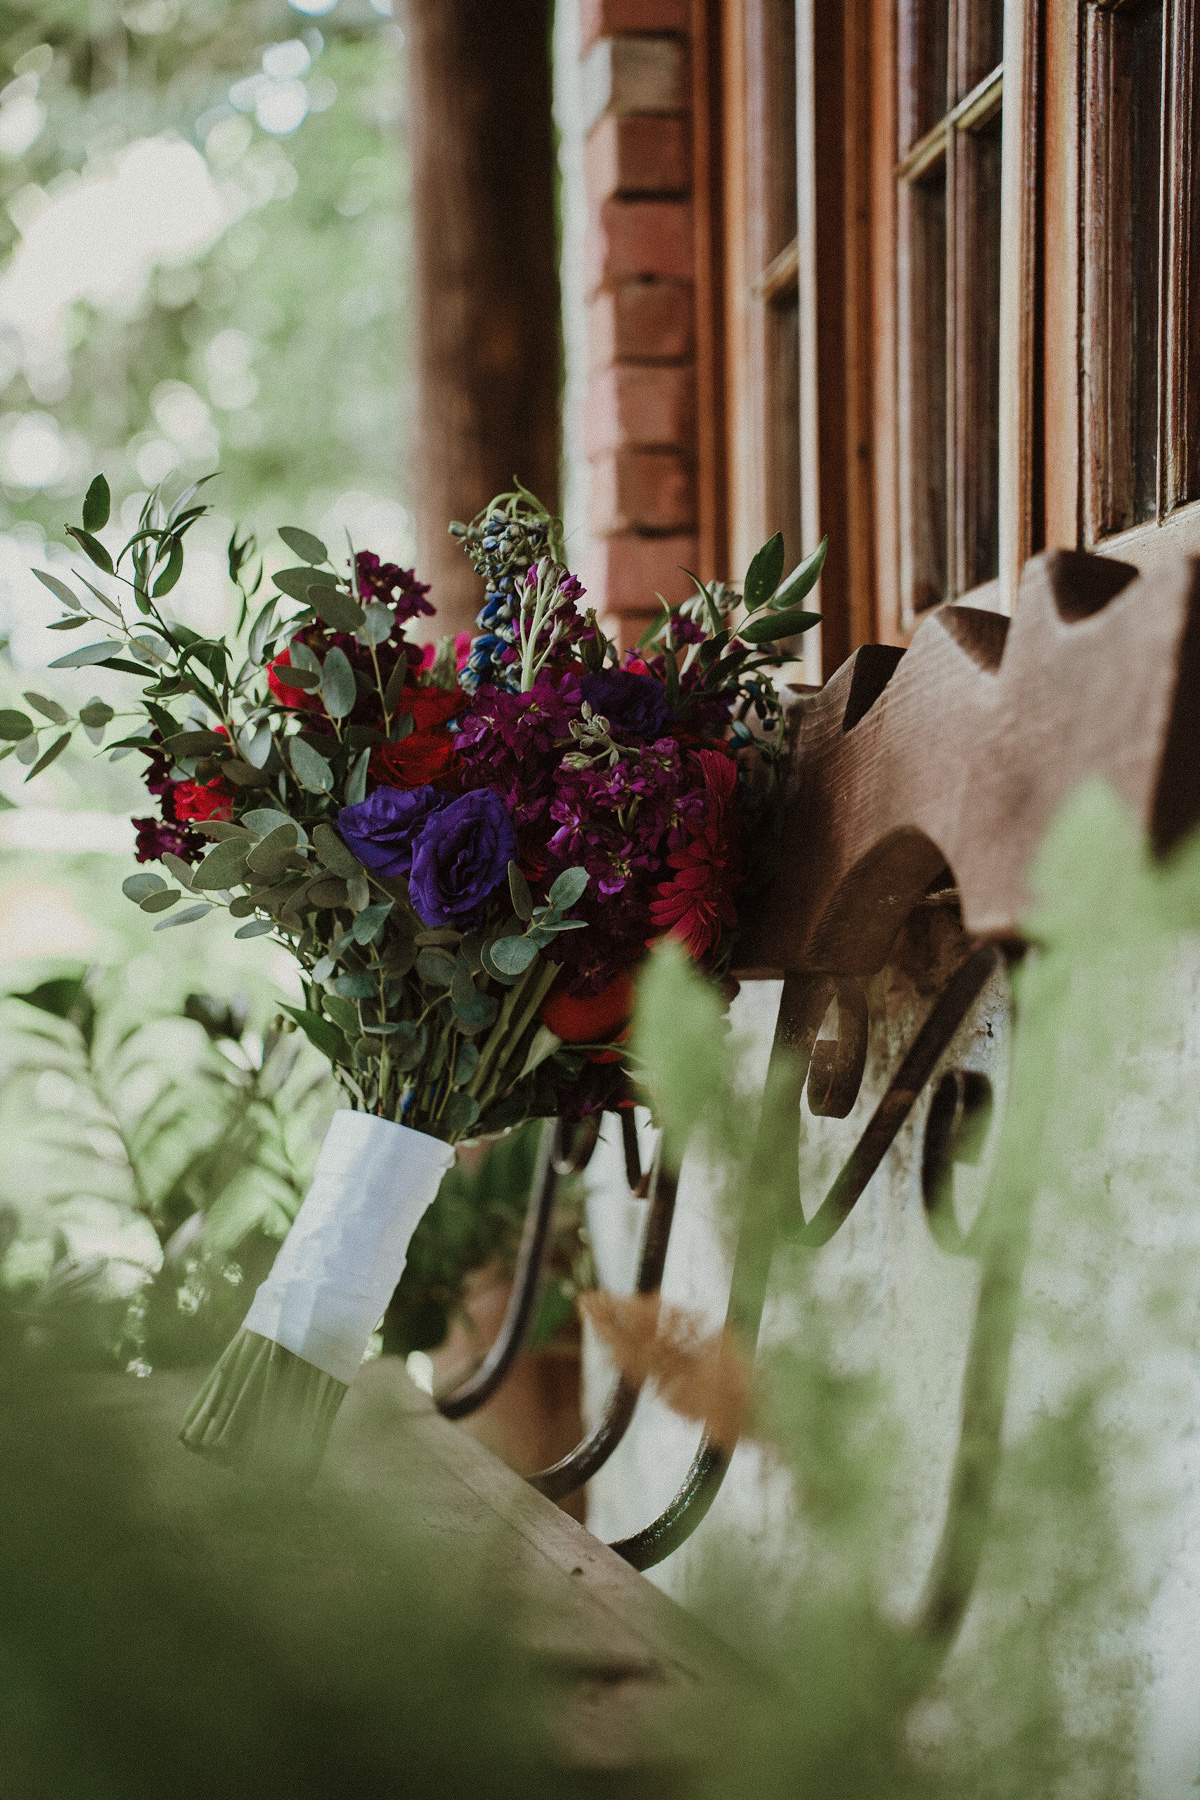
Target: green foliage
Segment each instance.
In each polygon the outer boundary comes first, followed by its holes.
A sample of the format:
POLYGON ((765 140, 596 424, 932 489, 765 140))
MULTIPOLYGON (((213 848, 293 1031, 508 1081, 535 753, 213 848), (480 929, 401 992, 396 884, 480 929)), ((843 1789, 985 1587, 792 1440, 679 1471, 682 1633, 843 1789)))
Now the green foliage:
POLYGON ((3 1270, 9 1315, 18 1320, 31 1355, 102 1364, 138 1358, 153 1363, 208 1356, 229 1336, 300 1204, 319 1126, 331 1098, 325 1075, 298 1066, 299 1040, 274 1028, 261 1043, 248 1031, 246 1005, 191 993, 181 1009, 186 1024, 164 1018, 130 1024, 116 989, 80 972, 50 979, 4 1003, 6 1100, 33 1120, 33 1131, 4 1187, 1 1211, 14 1224, 3 1270), (35 1202, 19 1182, 39 1160, 45 1164, 45 1195, 35 1202))
MULTIPOLYGON (((688 1590, 721 1631, 770 1674, 755 1703, 692 1722, 698 1796, 911 1796, 913 1800, 1011 1800, 1072 1794, 1095 1800, 1142 1791, 1137 1764, 1146 1668, 1142 1647, 1149 1598, 1171 1564, 1183 1491, 1170 1463, 1188 1428, 1175 1409, 1194 1406, 1197 1268, 1194 1208, 1200 1149, 1190 1073, 1177 1065, 1193 1000, 1200 908, 1200 839, 1156 860, 1111 789, 1083 787, 1055 820, 1037 866, 1028 955, 1014 976, 1016 1025, 1007 1090, 986 1156, 990 1171, 972 1247, 981 1265, 963 1383, 961 1437, 939 1482, 940 1543, 913 1529, 912 1433, 927 1447, 926 1423, 905 1414, 892 1330, 878 1329, 879 1231, 865 1223, 855 1251, 776 1248, 773 1282, 776 1327, 759 1357, 755 1432, 788 1476, 791 1516, 770 1558, 723 1531, 698 1542, 688 1590)), ((733 1230, 777 1216, 794 1182, 768 1096, 756 1146, 733 1089, 737 1058, 710 995, 675 951, 657 950, 642 985, 633 1043, 676 1155, 686 1138, 713 1169, 733 1230)), ((915 1246, 896 1222, 887 1243, 910 1280, 915 1246)), ((930 1240, 920 1254, 954 1265, 930 1240)))
MULTIPOLYGON (((234 199, 234 220, 208 251, 182 267, 162 267, 136 307, 73 306, 54 369, 15 370, 5 353, 6 411, 51 411, 64 432, 81 438, 108 479, 91 485, 83 531, 94 536, 126 495, 152 484, 135 467, 148 442, 172 446, 171 407, 181 396, 205 427, 176 445, 182 470, 205 474, 219 453, 241 512, 265 529, 311 501, 353 488, 386 497, 395 491, 406 405, 405 160, 394 126, 401 77, 398 33, 371 7, 348 0, 318 21, 307 20, 281 0, 163 0, 125 8, 68 0, 53 5, 0 4, 0 36, 8 63, 46 119, 24 152, 5 156, 0 172, 0 257, 17 247, 12 202, 97 170, 135 139, 175 134, 204 151, 215 179, 234 199), (273 137, 230 102, 230 88, 260 73, 265 49, 301 38, 314 58, 305 82, 320 105, 291 136, 273 137)), ((63 499, 82 492, 86 478, 78 463, 60 491, 9 493, 7 516, 34 519, 49 531, 61 526, 63 499)))
MULTIPOLYGON (((405 1269, 384 1322, 384 1350, 401 1354, 438 1349, 461 1308, 470 1274, 494 1264, 498 1276, 512 1273, 526 1213, 542 1125, 534 1123, 508 1135, 484 1150, 464 1153, 443 1180, 436 1203, 423 1216, 410 1245, 405 1269)), ((582 1234, 582 1188, 569 1180, 561 1183, 546 1283, 530 1337, 531 1348, 547 1342, 575 1316, 576 1291, 593 1285, 592 1263, 582 1234)))

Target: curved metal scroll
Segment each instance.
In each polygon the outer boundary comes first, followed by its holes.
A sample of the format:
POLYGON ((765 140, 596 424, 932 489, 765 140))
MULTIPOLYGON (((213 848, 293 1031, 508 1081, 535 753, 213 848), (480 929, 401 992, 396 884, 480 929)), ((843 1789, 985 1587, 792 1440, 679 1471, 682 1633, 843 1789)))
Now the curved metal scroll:
MULTIPOLYGON (((551 1499, 558 1500, 577 1490, 606 1462, 624 1436, 633 1415, 642 1386, 621 1378, 616 1382, 598 1425, 570 1452, 549 1468, 528 1477, 531 1485, 551 1499)), ((635 1289, 639 1297, 656 1293, 661 1284, 674 1214, 677 1185, 675 1175, 662 1166, 661 1147, 652 1175, 653 1195, 644 1235, 635 1289)), ((636 1180, 631 1180, 631 1190, 636 1192, 641 1180, 639 1169, 636 1180)), ((635 1166, 630 1166, 627 1172, 634 1176, 635 1166)))
MULTIPOLYGON (((776 1076, 785 1057, 791 1061, 796 1082, 793 1132, 786 1147, 797 1171, 795 1191, 781 1217, 766 1209, 750 1209, 742 1223, 735 1258, 726 1325, 752 1352, 758 1336, 774 1247, 781 1232, 800 1244, 815 1248, 829 1241, 850 1213, 895 1138, 945 1050, 986 983, 1002 961, 996 947, 984 944, 971 951, 950 978, 897 1070, 859 1140, 814 1216, 806 1224, 799 1206, 798 1167, 800 1120, 798 1094, 808 1075, 816 1033, 828 1008, 832 983, 825 976, 786 979, 771 1059, 776 1076)), ((639 1571, 654 1566, 687 1540, 713 1504, 731 1459, 732 1447, 714 1445, 707 1429, 683 1484, 661 1515, 640 1531, 611 1546, 639 1571)), ((770 1134, 760 1130, 756 1159, 770 1134)), ((780 1154, 777 1142, 770 1142, 770 1154, 780 1154)))
POLYGON ((485 1403, 505 1379, 522 1348, 532 1321, 553 1218, 559 1176, 581 1172, 590 1159, 599 1135, 599 1115, 580 1121, 568 1146, 562 1120, 545 1121, 508 1305, 499 1334, 479 1367, 460 1386, 434 1399, 441 1414, 453 1420, 467 1416, 485 1403))

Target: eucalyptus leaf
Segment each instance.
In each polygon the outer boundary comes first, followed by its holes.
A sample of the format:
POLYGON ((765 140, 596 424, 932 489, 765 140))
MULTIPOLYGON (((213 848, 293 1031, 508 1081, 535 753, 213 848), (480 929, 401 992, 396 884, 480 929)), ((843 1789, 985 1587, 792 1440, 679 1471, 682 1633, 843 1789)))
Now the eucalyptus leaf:
POLYGON ((196 921, 214 909, 209 903, 205 902, 184 908, 181 912, 174 914, 171 918, 162 920, 152 928, 155 932, 188 924, 196 921))
POLYGON ((785 555, 783 534, 777 531, 756 554, 749 565, 743 588, 743 597, 747 611, 753 613, 768 602, 778 587, 783 574, 785 555))
POLYGON ((38 569, 32 569, 32 573, 68 610, 77 611, 81 608, 82 603, 66 584, 53 575, 38 569))
POLYGON ((450 987, 455 977, 456 961, 444 951, 430 948, 421 950, 416 960, 416 970, 420 979, 436 986, 450 987))
POLYGON ((98 697, 93 697, 79 712, 80 722, 87 728, 99 729, 111 721, 115 715, 113 708, 98 697))
POLYGON ((253 727, 243 726, 237 734, 237 743, 246 761, 253 769, 261 771, 269 761, 273 742, 273 736, 269 725, 265 720, 253 727))
POLYGON ((322 620, 335 630, 351 633, 357 632, 363 626, 364 614, 362 609, 348 594, 327 584, 312 584, 307 591, 307 602, 322 620))
POLYGON ((352 971, 338 977, 331 985, 334 993, 348 999, 363 999, 375 997, 378 991, 377 984, 371 977, 362 972, 352 971))
POLYGON ((400 697, 408 678, 409 670, 406 658, 401 657, 393 670, 386 687, 384 697, 384 711, 390 714, 399 703, 400 697))
POLYGON ((428 1044, 428 1033, 426 1027, 409 1021, 401 1021, 396 1043, 393 1047, 392 1061, 401 1072, 407 1072, 418 1066, 425 1057, 428 1044))
POLYGON ((285 819, 246 853, 246 864, 253 873, 268 881, 277 880, 288 866, 290 858, 297 846, 298 839, 296 825, 289 819, 285 819))
POLYGON ((480 949, 480 955, 481 965, 485 973, 503 985, 511 987, 518 978, 517 975, 509 974, 499 968, 492 959, 492 951, 494 947, 494 942, 485 942, 480 949))
POLYGON ((524 972, 534 960, 538 953, 538 945, 531 936, 519 937, 511 936, 498 939, 491 947, 491 960, 502 973, 516 976, 524 972))
POLYGON ((347 804, 359 804, 366 798, 366 787, 371 751, 367 748, 359 755, 352 768, 346 787, 347 804))
POLYGON ((324 995, 323 1004, 325 1012, 343 1031, 357 1035, 361 1027, 357 1007, 354 1002, 335 993, 324 995))
POLYGON ((274 928, 274 920, 252 919, 233 933, 235 939, 247 939, 270 933, 274 928))
POLYGON ((198 890, 215 890, 226 889, 245 880, 247 855, 251 847, 246 838, 227 838, 220 841, 209 851, 192 876, 192 886, 198 890))
POLYGON ((370 601, 363 610, 365 618, 360 632, 372 644, 377 646, 387 640, 394 628, 396 621, 394 612, 380 601, 370 601))
POLYGON ((107 640, 79 648, 55 660, 48 665, 52 668, 75 668, 89 666, 101 663, 118 654, 124 647, 121 643, 114 640, 107 640))
POLYGON ((261 664, 267 644, 271 641, 275 631, 276 600, 272 598, 260 612, 256 618, 249 634, 248 647, 250 656, 255 664, 261 664))
POLYGON ((276 670, 277 679, 283 686, 309 692, 317 690, 321 685, 321 676, 319 672, 306 669, 293 663, 290 667, 286 664, 276 670))
POLYGON ((317 984, 324 983, 333 973, 337 966, 337 962, 334 956, 328 954, 319 959, 312 969, 312 978, 317 984))
POLYGON ((127 877, 122 883, 122 892, 129 899, 140 904, 149 894, 165 891, 167 885, 163 878, 153 871, 140 871, 127 877))
POLYGON ((142 910, 154 913, 171 907, 182 897, 181 890, 174 888, 164 888, 147 894, 139 903, 142 910))
POLYGON ((456 1134, 466 1131, 477 1121, 480 1115, 480 1107, 477 1100, 461 1091, 453 1091, 448 1097, 442 1112, 442 1123, 452 1132, 456 1134))
POLYGON ((478 1048, 474 1044, 467 1042, 460 1045, 456 1055, 452 1077, 452 1085, 457 1088, 465 1086, 473 1077, 479 1065, 480 1055, 478 1048))
POLYGON ((329 793, 333 786, 333 774, 329 764, 321 755, 301 738, 295 737, 290 740, 288 747, 293 771, 300 786, 310 793, 329 793))
POLYGON ((226 737, 206 729, 193 729, 176 733, 165 740, 165 748, 174 758, 189 759, 218 750, 228 749, 229 741, 226 737))
POLYGON ((34 723, 31 717, 23 712, 13 709, 0 710, 0 740, 7 740, 15 743, 27 739, 34 730, 34 723))
POLYGON ((315 566, 329 562, 328 552, 323 542, 314 535, 301 528, 288 526, 280 527, 278 534, 291 550, 309 564, 315 566))
POLYGON ((184 889, 191 890, 193 886, 193 867, 171 851, 164 851, 159 859, 174 878, 184 889))
POLYGON ((34 691, 24 691, 23 696, 27 702, 52 722, 61 725, 67 723, 69 716, 66 710, 56 701, 41 695, 34 691))
POLYGON ((271 579, 281 592, 303 603, 307 603, 307 591, 313 580, 313 568, 309 564, 296 567, 290 567, 276 572, 271 579))
POLYGON ((265 837, 280 826, 286 824, 293 825, 299 846, 307 846, 308 838, 302 827, 287 814, 278 809, 263 807, 247 812, 241 819, 242 826, 261 837, 265 837))
POLYGON ((533 917, 533 904, 532 897, 526 878, 516 862, 510 860, 507 866, 508 881, 513 909, 522 921, 528 922, 533 917))
POLYGON ((310 882, 307 891, 309 901, 319 909, 332 908, 340 908, 348 905, 348 891, 346 883, 341 877, 326 876, 310 882))
POLYGON ((344 652, 335 645, 327 654, 322 675, 321 694, 327 712, 331 718, 340 719, 348 715, 357 701, 357 687, 353 669, 344 652))
POLYGON ((393 907, 392 900, 373 904, 359 912, 354 919, 353 934, 355 941, 361 945, 377 939, 381 934, 393 907))
POLYGON ((370 905, 370 888, 365 874, 359 873, 347 880, 347 896, 350 907, 356 914, 365 910, 370 905))
POLYGON ((573 867, 561 872, 552 885, 548 898, 551 906, 557 909, 562 910, 574 905, 581 897, 589 883, 589 876, 586 870, 580 867, 573 867))
POLYGON ((361 872, 361 865, 334 829, 325 822, 315 826, 313 833, 313 846, 319 859, 333 874, 349 879, 361 872))
POLYGON ((33 779, 51 764, 64 751, 71 740, 71 732, 69 731, 60 736, 49 749, 44 752, 33 765, 25 779, 27 782, 33 779))

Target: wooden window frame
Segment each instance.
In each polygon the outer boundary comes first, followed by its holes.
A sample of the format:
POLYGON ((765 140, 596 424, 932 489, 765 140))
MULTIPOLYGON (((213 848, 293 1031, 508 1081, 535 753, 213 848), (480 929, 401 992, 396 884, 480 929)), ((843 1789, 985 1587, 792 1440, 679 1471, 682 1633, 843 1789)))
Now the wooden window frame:
MULTIPOLYGON (((804 0, 798 11, 801 228, 802 421, 808 537, 819 529, 845 533, 839 605, 842 618, 840 656, 824 658, 826 674, 856 645, 870 640, 907 644, 918 619, 902 603, 902 441, 898 248, 896 0, 804 0)), ((1004 22, 1001 177, 1001 272, 999 334, 998 580, 958 597, 965 603, 1011 612, 1022 565, 1043 539, 1042 438, 1039 428, 1042 332, 1039 212, 1041 64, 1039 0, 1007 0, 1004 22)))
POLYGON ((1045 406, 1043 439, 1046 541, 1094 550, 1149 570, 1179 555, 1200 554, 1200 410, 1197 314, 1200 307, 1200 212, 1195 155, 1200 93, 1195 12, 1179 0, 1165 0, 1167 65, 1163 89, 1164 165, 1167 175, 1160 244, 1158 394, 1158 497, 1155 518, 1112 532, 1105 492, 1109 465, 1108 439, 1116 432, 1105 399, 1110 390, 1106 213, 1109 201, 1103 107, 1088 104, 1089 85, 1104 81, 1104 7, 1067 0, 1046 0, 1045 77, 1048 102, 1045 109, 1045 406))

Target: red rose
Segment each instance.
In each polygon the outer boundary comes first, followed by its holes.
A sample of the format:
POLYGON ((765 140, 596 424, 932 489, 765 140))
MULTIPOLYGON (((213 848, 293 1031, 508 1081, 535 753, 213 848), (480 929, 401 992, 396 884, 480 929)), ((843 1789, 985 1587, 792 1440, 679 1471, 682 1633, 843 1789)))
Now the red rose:
POLYGON ((194 780, 186 780, 174 785, 171 796, 176 821, 197 820, 209 820, 227 821, 233 818, 233 794, 220 777, 208 783, 199 783, 194 780))
POLYGON ((289 686, 276 671, 290 667, 290 651, 285 649, 267 666, 268 688, 280 703, 289 708, 299 710, 324 710, 319 691, 289 686))
POLYGON ((446 725, 467 703, 461 690, 448 691, 433 686, 404 693, 403 710, 412 716, 414 729, 404 739, 380 747, 373 752, 370 763, 370 774, 379 784, 400 788, 410 788, 434 783, 451 771, 457 759, 454 740, 446 725))
POLYGON ((556 985, 542 1006, 540 1016, 545 1025, 566 1043, 581 1043, 611 1040, 629 1021, 634 1008, 634 980, 628 972, 622 972, 596 995, 574 996, 556 985))

